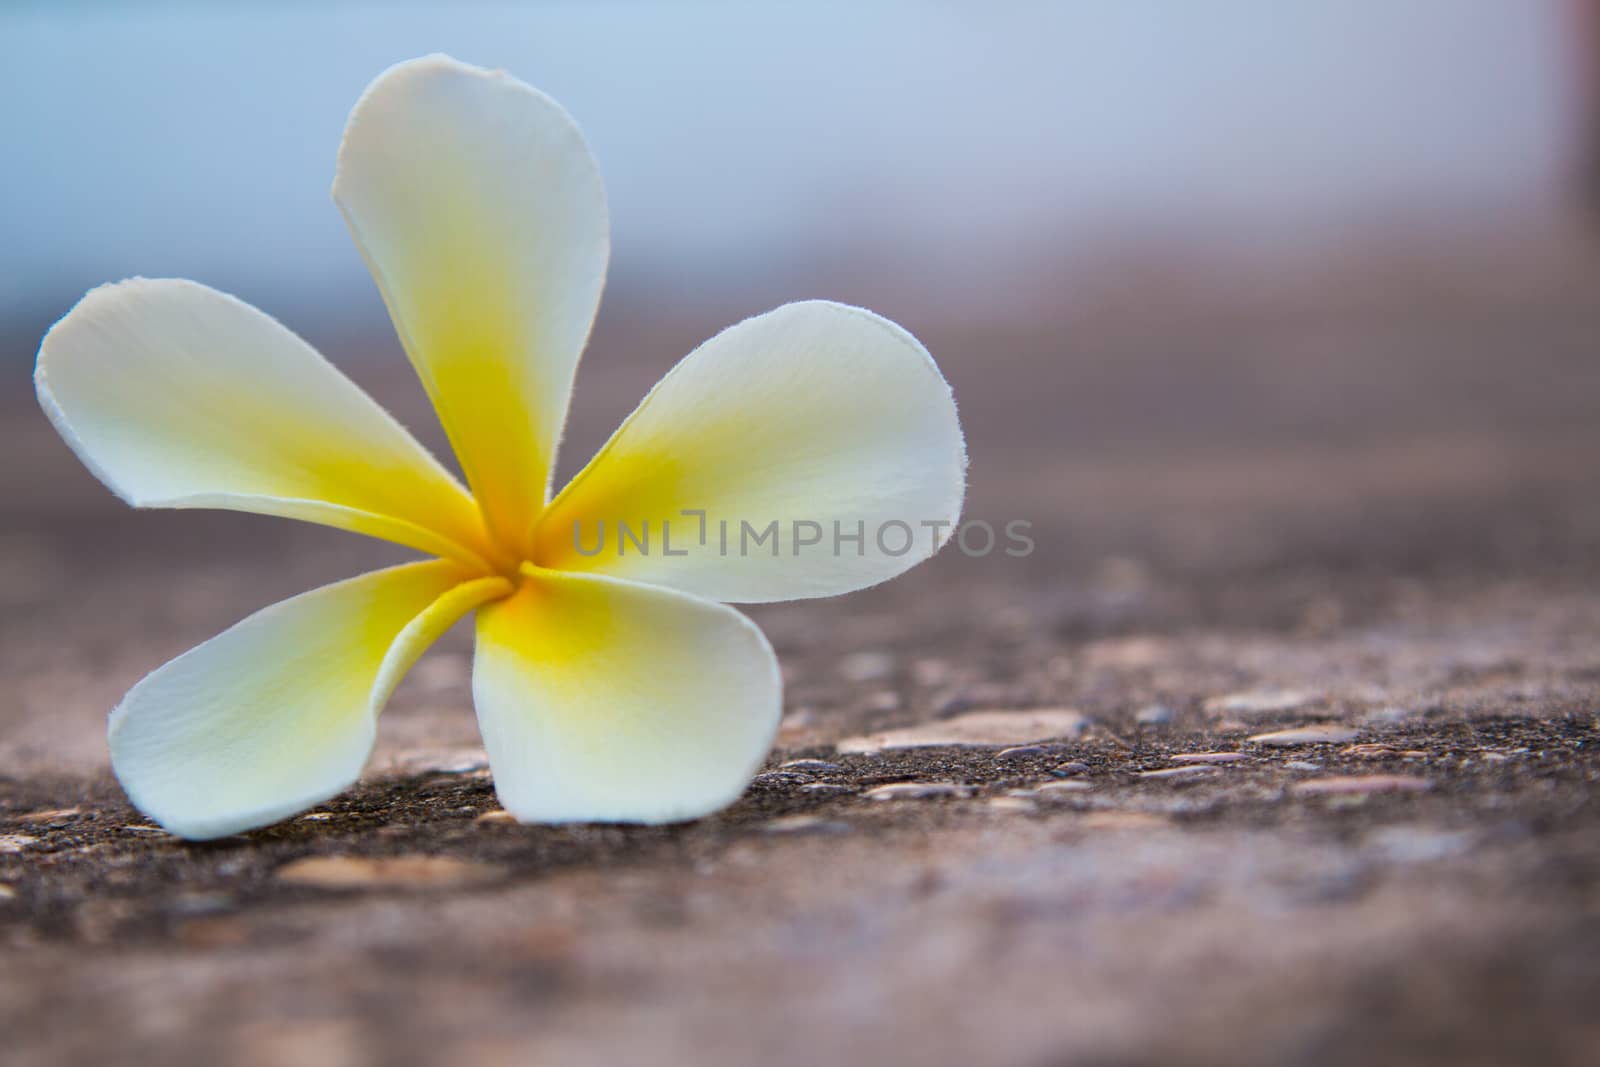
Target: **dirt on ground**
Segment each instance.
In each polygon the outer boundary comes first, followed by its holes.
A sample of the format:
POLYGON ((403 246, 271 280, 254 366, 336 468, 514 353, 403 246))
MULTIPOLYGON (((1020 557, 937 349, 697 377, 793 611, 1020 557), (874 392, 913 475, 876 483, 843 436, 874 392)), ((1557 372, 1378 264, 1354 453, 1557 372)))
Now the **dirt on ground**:
MULTIPOLYGON (((281 826, 201 845, 169 837, 128 805, 106 767, 104 714, 142 673, 272 600, 403 557, 375 542, 264 518, 122 510, 75 462, 26 400, 21 355, 0 425, 10 460, 0 478, 0 1060, 19 1063, 748 1064, 1596 1063, 1600 1040, 1600 309, 1590 266, 1505 270, 1493 262, 1329 290, 1166 301, 1160 314, 1111 298, 1002 323, 907 320, 942 361, 960 399, 973 455, 969 517, 1029 521, 1037 549, 1026 558, 948 552, 896 582, 846 598, 753 608, 784 664, 787 708, 777 750, 740 802, 716 816, 674 827, 520 826, 500 814, 469 706, 470 635, 458 627, 419 665, 390 703, 368 776, 352 791, 281 826), (1052 712, 1046 737, 997 712, 1052 712), (955 729, 967 743, 910 746, 955 729)), ((610 313, 580 379, 567 468, 583 458, 671 360, 721 323, 686 315, 656 327, 610 313)), ((427 434, 416 386, 390 362, 349 349, 356 376, 427 434)))

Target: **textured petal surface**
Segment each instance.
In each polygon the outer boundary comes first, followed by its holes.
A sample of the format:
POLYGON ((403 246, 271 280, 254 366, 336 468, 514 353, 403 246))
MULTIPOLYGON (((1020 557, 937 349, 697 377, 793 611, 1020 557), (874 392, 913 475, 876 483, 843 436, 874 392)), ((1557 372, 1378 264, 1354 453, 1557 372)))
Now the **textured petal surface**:
POLYGON ((547 493, 553 454, 562 429, 575 367, 594 317, 608 260, 608 224, 603 190, 595 162, 573 120, 552 100, 508 75, 433 56, 398 64, 375 80, 352 112, 340 151, 334 193, 388 305, 398 333, 431 397, 496 538, 520 554, 547 493))
POLYGON ((480 610, 473 681, 474 699, 500 802, 518 819, 533 822, 610 821, 658 823, 698 817, 734 801, 761 764, 774 738, 781 709, 781 681, 773 653, 758 628, 732 609, 678 593, 605 578, 534 571, 515 595, 480 610))
POLYGON ((790 304, 732 327, 699 347, 662 380, 585 469, 559 495, 537 529, 535 558, 541 566, 606 574, 666 586, 717 600, 753 602, 833 595, 885 581, 930 555, 949 537, 964 496, 965 449, 951 391, 927 352, 908 332, 869 311, 817 301, 790 304), (652 537, 646 550, 636 540, 646 524, 652 537), (704 518, 683 515, 687 508, 706 512, 704 518))
POLYGON ((384 538, 437 554, 473 560, 485 544, 479 517, 462 487, 386 412, 296 335, 259 310, 219 292, 189 281, 136 279, 92 290, 48 332, 41 347, 34 375, 40 403, 58 431, 89 469, 129 504, 141 507, 214 507, 295 517, 384 538))
POLYGON ((263 826, 304 810, 340 792, 356 780, 372 747, 377 713, 407 668, 450 624, 477 605, 512 588, 504 577, 474 579, 452 562, 433 560, 396 567, 327 586, 266 608, 161 667, 138 683, 111 714, 109 737, 114 770, 136 807, 174 833, 193 839, 212 838, 263 826))

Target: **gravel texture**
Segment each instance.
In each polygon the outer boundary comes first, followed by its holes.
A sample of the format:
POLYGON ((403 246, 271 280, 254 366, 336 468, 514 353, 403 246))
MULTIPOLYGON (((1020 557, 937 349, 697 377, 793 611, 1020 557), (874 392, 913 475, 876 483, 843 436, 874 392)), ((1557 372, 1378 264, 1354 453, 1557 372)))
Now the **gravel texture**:
MULTIPOLYGON (((1 411, 0 648, 0 1025, 15 1063, 751 1064, 1594 1063, 1600 1020, 1600 383, 1594 278, 1575 267, 1510 286, 1493 270, 1436 284, 1389 283, 1259 306, 1243 298, 1164 314, 1085 309, 1015 327, 917 327, 953 379, 972 441, 971 516, 1031 519, 1038 548, 1029 558, 943 556, 895 583, 839 600, 757 608, 789 680, 780 746, 741 801, 714 818, 668 827, 520 827, 499 811, 470 714, 468 634, 453 631, 396 693, 364 783, 310 814, 252 834, 196 846, 169 838, 128 807, 105 768, 104 714, 143 672, 269 601, 399 557, 359 538, 246 516, 123 511, 79 469, 23 397, 1 411), (997 713, 1050 711, 1042 737, 997 713), (919 747, 838 742, 920 736, 919 747)), ((582 377, 571 468, 672 359, 717 323, 685 318, 653 333, 609 317, 582 377)), ((414 426, 426 426, 412 386, 390 370, 359 373, 414 426)))

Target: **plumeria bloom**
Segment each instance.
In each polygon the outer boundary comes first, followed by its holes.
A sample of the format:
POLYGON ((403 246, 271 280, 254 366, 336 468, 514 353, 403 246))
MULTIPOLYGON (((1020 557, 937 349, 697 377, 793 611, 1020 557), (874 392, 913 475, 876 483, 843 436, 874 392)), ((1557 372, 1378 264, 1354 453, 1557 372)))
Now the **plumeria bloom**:
POLYGON ((926 351, 909 333, 871 312, 824 301, 789 304, 731 327, 693 351, 656 386, 586 467, 552 499, 548 486, 577 362, 593 321, 609 256, 608 217, 598 169, 574 121, 553 101, 514 78, 437 56, 400 63, 377 78, 353 109, 339 150, 333 194, 383 296, 403 346, 428 393, 466 478, 463 485, 387 413, 296 335, 254 307, 191 281, 136 279, 91 290, 43 339, 35 375, 39 401, 62 437, 100 481, 133 507, 220 508, 286 516, 387 539, 431 557, 329 585, 266 608, 144 677, 109 716, 112 767, 135 805, 174 834, 203 840, 273 823, 332 797, 356 781, 375 741, 375 717, 400 678, 430 643, 469 611, 477 613, 472 695, 501 804, 521 821, 671 821, 701 816, 734 800, 770 750, 781 710, 781 681, 773 651, 755 625, 726 605, 836 595, 889 579, 937 550, 961 512, 966 452, 950 389, 926 351), (891 521, 943 530, 902 552, 901 539, 872 537, 802 553, 795 523, 869 531, 891 521), (684 512, 780 526, 783 551, 726 552, 684 512), (574 537, 618 524, 672 530, 672 552, 594 551, 574 537))

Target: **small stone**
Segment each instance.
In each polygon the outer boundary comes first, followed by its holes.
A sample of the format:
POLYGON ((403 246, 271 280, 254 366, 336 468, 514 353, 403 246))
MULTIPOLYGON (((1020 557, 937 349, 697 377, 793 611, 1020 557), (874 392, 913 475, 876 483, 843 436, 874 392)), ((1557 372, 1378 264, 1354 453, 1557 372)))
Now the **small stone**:
POLYGON ((1246 754, 1232 751, 1221 752, 1189 753, 1176 754, 1170 757, 1174 762, 1186 764, 1223 764, 1243 761, 1248 758, 1246 754))
POLYGON ((808 774, 826 774, 840 771, 841 767, 837 764, 819 759, 800 758, 787 761, 781 764, 778 769, 784 771, 808 774))
POLYGON ((410 855, 387 857, 312 856, 292 861, 278 868, 275 875, 279 881, 303 887, 333 890, 387 889, 444 889, 483 884, 500 878, 503 873, 499 867, 442 856, 410 855))
POLYGON ((335 817, 333 813, 329 812, 311 812, 305 814, 300 817, 300 821, 315 822, 323 822, 332 821, 335 817))
POLYGON ((1089 765, 1081 762, 1072 761, 1063 763, 1052 769, 1050 773, 1056 777, 1069 777, 1088 773, 1091 769, 1089 765))
POLYGON ((1027 745, 1010 747, 995 754, 996 760, 1023 760, 1044 757, 1060 753, 1066 746, 1057 745, 1027 745))
POLYGON ((1141 726, 1164 726, 1173 722, 1176 716, 1175 710, 1166 705, 1150 705, 1140 710, 1135 717, 1135 721, 1141 726))
POLYGON ((855 792, 855 788, 847 785, 832 783, 809 783, 799 787, 798 792, 813 795, 835 795, 846 794, 855 792))
POLYGON ((1290 786, 1295 793, 1307 795, 1346 795, 1400 792, 1420 792, 1432 789, 1433 785, 1429 780, 1415 777, 1391 775, 1366 775, 1320 778, 1298 782, 1290 786))
POLYGON ((158 837, 168 837, 173 836, 160 827, 142 824, 131 824, 120 827, 121 832, 139 835, 158 837))
POLYGON ((809 776, 789 771, 779 770, 757 774, 752 780, 752 784, 758 784, 770 786, 795 786, 805 784, 810 781, 809 776))
POLYGON ((841 753, 865 754, 892 749, 944 746, 986 747, 1005 748, 1061 737, 1079 737, 1088 729, 1088 719, 1077 711, 1066 709, 1037 709, 1010 711, 994 710, 970 712, 955 717, 838 741, 837 748, 841 753))
POLYGON ((22 823, 32 825, 58 825, 72 820, 80 816, 81 810, 77 807, 38 811, 15 816, 15 820, 22 823))
POLYGON ((38 839, 32 836, 24 834, 2 834, 0 838, 0 854, 15 854, 36 843, 38 839))
POLYGON ((516 824, 517 820, 513 814, 503 809, 494 809, 478 815, 473 821, 478 824, 516 824))
POLYGON ((970 788, 960 784, 945 782, 899 782, 879 786, 865 792, 862 796, 877 801, 967 796, 970 788))
POLYGON ((763 832, 785 834, 798 833, 823 833, 827 834, 848 833, 852 829, 849 823, 812 814, 799 814, 774 818, 762 826, 763 832))
POLYGON ((16 891, 10 884, 0 883, 0 902, 12 900, 16 897, 16 891))
POLYGON ((1264 689, 1233 693, 1205 700, 1204 707, 1208 713, 1221 716, 1255 717, 1294 711, 1320 700, 1321 694, 1305 690, 1293 689, 1264 689))
POLYGON ((1216 767, 1205 765, 1186 765, 1175 767, 1140 772, 1138 776, 1145 779, 1168 780, 1184 780, 1207 776, 1216 773, 1216 767))
POLYGON ((1253 735, 1247 741, 1272 747, 1289 747, 1303 745, 1346 742, 1354 740, 1358 735, 1358 731, 1347 727, 1325 724, 1288 729, 1253 735))
POLYGON ((1025 798, 1012 796, 997 796, 989 799, 985 805, 988 810, 1005 813, 1029 813, 1037 810, 1036 805, 1030 800, 1025 798))
POLYGON ((1100 811, 1086 814, 1078 824, 1087 829, 1107 831, 1124 831, 1163 828, 1169 824, 1164 817, 1140 812, 1100 811))
POLYGON ((846 655, 839 660, 837 668, 839 674, 848 681, 861 683, 885 680, 893 676, 895 669, 895 661, 892 655, 879 651, 863 651, 846 655))
POLYGON ((1304 760, 1291 760, 1284 764, 1286 769, 1297 771, 1316 771, 1322 769, 1322 765, 1318 763, 1304 760))
POLYGON ((1089 791, 1093 788, 1090 783, 1076 780, 1048 781, 1034 788, 1033 793, 1045 796, 1064 793, 1089 791))

